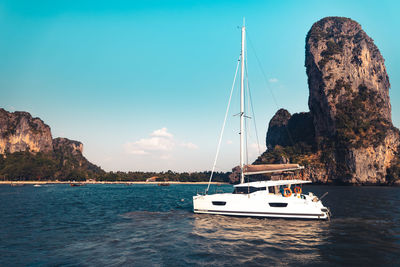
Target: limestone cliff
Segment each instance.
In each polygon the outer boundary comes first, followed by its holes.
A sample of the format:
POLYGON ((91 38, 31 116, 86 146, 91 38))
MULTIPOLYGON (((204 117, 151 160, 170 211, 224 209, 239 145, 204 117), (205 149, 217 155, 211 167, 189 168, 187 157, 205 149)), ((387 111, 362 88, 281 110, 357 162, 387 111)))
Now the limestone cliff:
POLYGON ((20 151, 43 152, 49 152, 53 150, 52 137, 50 127, 44 123, 41 119, 32 117, 28 112, 16 112, 10 113, 0 107, 0 154, 8 153, 12 153, 20 151))
POLYGON ((64 154, 68 153, 75 156, 82 155, 83 151, 83 145, 81 142, 67 139, 68 138, 62 138, 61 137, 53 139, 53 147, 54 151, 60 152, 64 154))
POLYGON ((329 17, 321 20, 313 25, 306 38, 306 67, 310 92, 309 99, 309 107, 314 120, 314 127, 316 135, 316 141, 320 150, 328 151, 328 157, 332 160, 327 164, 331 178, 351 183, 385 183, 386 172, 394 158, 400 143, 398 130, 393 127, 391 120, 391 107, 389 97, 389 91, 390 85, 383 58, 373 41, 362 29, 358 23, 348 18, 334 17, 329 17))
POLYGON ((288 111, 284 109, 279 109, 270 121, 268 126, 268 130, 266 139, 266 143, 267 149, 273 149, 277 144, 284 145, 288 143, 289 139, 287 129, 288 123, 291 116, 291 115, 288 111))
POLYGON ((74 170, 74 172, 79 171, 90 171, 96 173, 102 173, 101 168, 89 162, 83 155, 83 145, 81 142, 72 140, 65 138, 54 138, 53 141, 54 153, 56 157, 60 162, 60 170, 74 170))
POLYGON ((105 173, 101 168, 89 162, 83 155, 83 144, 77 141, 70 140, 66 138, 58 138, 52 139, 50 127, 38 118, 33 118, 28 112, 15 112, 11 113, 0 108, 0 176, 9 179, 52 179, 83 180, 89 178, 93 178, 97 175, 105 173))
POLYGON ((362 29, 358 23, 348 18, 336 17, 327 17, 315 23, 307 34, 306 41, 306 55, 305 64, 308 77, 309 91, 309 107, 314 119, 317 136, 329 136, 336 133, 338 123, 337 118, 346 112, 343 103, 358 104, 356 108, 364 113, 375 113, 374 119, 378 120, 383 124, 389 124, 391 120, 391 108, 389 98, 389 89, 390 85, 383 58, 373 41, 362 29), (369 104, 364 109, 363 104, 369 104))
MULTIPOLYGON (((311 158, 303 175, 315 181, 326 182, 336 182, 356 184, 383 184, 388 183, 388 171, 398 159, 399 145, 399 131, 392 125, 389 92, 390 85, 383 58, 373 41, 362 29, 358 23, 348 18, 336 17, 327 17, 315 23, 307 34, 306 41, 305 66, 308 77, 309 93, 309 99, 308 103, 312 120, 311 124, 303 124, 304 129, 297 131, 288 131, 293 137, 289 136, 279 140, 275 136, 281 132, 284 127, 278 131, 272 127, 268 128, 267 143, 270 155, 278 144, 288 156, 304 159, 307 164, 307 158, 311 158), (309 135, 313 135, 312 150, 300 151, 302 146, 296 138, 299 134, 304 136, 304 131, 310 131, 309 135)), ((287 116, 279 121, 286 126, 287 130, 290 123, 291 118, 287 116)), ((280 124, 274 120, 275 116, 271 121, 275 126, 280 124)), ((280 117, 278 110, 276 116, 280 117)))
POLYGON ((314 146, 315 140, 315 135, 313 126, 313 122, 311 114, 306 112, 296 113, 292 115, 285 109, 279 109, 270 121, 269 123, 266 141, 267 148, 270 150, 275 148, 276 145, 283 146, 289 146, 293 144, 300 144, 304 147, 308 145, 310 149, 314 146))

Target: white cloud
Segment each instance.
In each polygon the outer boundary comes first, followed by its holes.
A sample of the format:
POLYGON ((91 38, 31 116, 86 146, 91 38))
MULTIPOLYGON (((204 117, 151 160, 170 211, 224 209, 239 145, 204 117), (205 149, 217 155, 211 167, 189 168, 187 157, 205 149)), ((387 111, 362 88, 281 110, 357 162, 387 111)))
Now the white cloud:
POLYGON ((271 83, 277 83, 278 81, 278 79, 276 78, 270 78, 268 81, 271 83))
POLYGON ((229 145, 233 143, 233 141, 231 140, 227 140, 226 143, 227 144, 229 145))
POLYGON ((145 155, 149 154, 149 153, 145 151, 138 148, 137 147, 135 143, 127 143, 124 145, 125 151, 129 154, 141 155, 145 155))
POLYGON ((195 150, 193 149, 198 149, 198 146, 197 145, 190 142, 184 142, 180 144, 180 146, 190 149, 195 150))
POLYGON ((199 147, 195 144, 190 142, 178 142, 174 140, 173 134, 169 133, 166 127, 159 129, 152 132, 149 136, 149 138, 141 138, 140 140, 132 142, 128 142, 123 145, 125 152, 129 154, 140 155, 150 155, 155 156, 161 159, 170 159, 173 157, 170 153, 175 149, 177 145, 189 149, 196 149, 199 147))
POLYGON ((142 155, 147 154, 151 151, 170 151, 174 148, 175 144, 174 141, 169 138, 159 137, 151 137, 149 138, 143 138, 137 141, 133 142, 129 142, 124 145, 125 148, 128 153, 134 154, 138 154, 142 155))
POLYGON ((154 137, 158 137, 173 138, 173 135, 172 134, 168 132, 166 127, 163 127, 163 128, 153 131, 150 135, 154 137))

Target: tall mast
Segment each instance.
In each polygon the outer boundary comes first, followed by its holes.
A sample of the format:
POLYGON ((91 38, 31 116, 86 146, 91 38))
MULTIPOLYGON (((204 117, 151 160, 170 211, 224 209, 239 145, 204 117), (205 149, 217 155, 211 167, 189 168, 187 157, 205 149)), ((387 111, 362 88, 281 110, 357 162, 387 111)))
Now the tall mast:
POLYGON ((243 18, 243 24, 241 34, 242 32, 241 49, 241 82, 240 87, 241 91, 240 96, 240 161, 241 177, 240 182, 244 184, 244 130, 244 71, 245 63, 244 65, 245 53, 245 21, 243 18))

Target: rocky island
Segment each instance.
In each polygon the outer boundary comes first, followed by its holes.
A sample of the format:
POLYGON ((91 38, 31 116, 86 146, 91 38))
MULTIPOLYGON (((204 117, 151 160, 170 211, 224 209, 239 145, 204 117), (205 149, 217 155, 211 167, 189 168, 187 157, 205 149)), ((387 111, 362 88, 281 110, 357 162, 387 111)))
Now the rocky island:
MULTIPOLYGON (((0 182, 9 183, 12 181, 20 181, 22 184, 28 181, 41 182, 59 181, 60 182, 67 181, 108 182, 126 183, 139 182, 144 182, 150 177, 158 177, 163 181, 167 181, 170 183, 197 183, 207 181, 211 173, 210 171, 188 173, 188 172, 179 173, 169 170, 165 172, 143 172, 139 171, 131 172, 112 171, 106 172, 99 167, 87 160, 83 155, 83 143, 60 137, 52 139, 51 128, 39 118, 33 118, 30 113, 21 111, 9 112, 0 107, 0 182)), ((220 172, 214 173, 215 183, 228 182, 229 180, 228 173, 220 172)))
POLYGON ((291 115, 286 109, 279 109, 270 122, 266 140, 267 150, 256 160, 256 164, 288 161, 297 162, 306 166, 303 177, 318 183, 353 184, 392 184, 399 181, 399 130, 393 126, 391 119, 391 108, 389 96, 390 84, 383 58, 378 48, 357 22, 348 18, 338 17, 326 17, 315 23, 306 36, 305 65, 308 78, 309 92, 308 104, 310 111, 291 115))
POLYGON ((89 162, 83 155, 83 144, 77 141, 70 140, 66 138, 54 138, 53 140, 50 127, 39 118, 34 118, 27 112, 16 111, 12 113, 0 108, 0 180, 8 179, 13 180, 53 180, 57 179, 64 180, 84 180, 96 177, 105 173, 101 168, 89 162))

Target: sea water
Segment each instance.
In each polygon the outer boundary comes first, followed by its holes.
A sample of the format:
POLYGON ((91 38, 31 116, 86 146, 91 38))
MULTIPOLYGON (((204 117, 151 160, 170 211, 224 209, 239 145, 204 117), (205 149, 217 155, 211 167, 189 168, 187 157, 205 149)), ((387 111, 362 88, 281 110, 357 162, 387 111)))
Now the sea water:
MULTIPOLYGON (((283 219, 264 219, 198 214, 192 213, 192 196, 198 191, 206 189, 204 185, 172 185, 168 186, 146 185, 89 185, 78 187, 59 184, 36 187, 28 185, 20 187, 0 185, 0 266, 7 266, 223 266, 332 265, 389 266, 400 265, 400 187, 352 187, 330 186, 304 186, 304 191, 311 191, 320 196, 326 192, 330 192, 322 201, 331 209, 333 216, 330 221, 287 220, 283 219)), ((210 189, 231 192, 232 186, 224 185, 210 189)))

